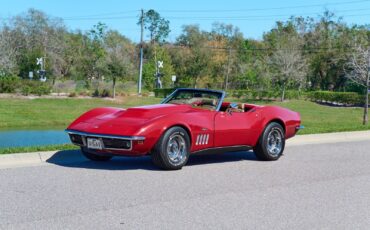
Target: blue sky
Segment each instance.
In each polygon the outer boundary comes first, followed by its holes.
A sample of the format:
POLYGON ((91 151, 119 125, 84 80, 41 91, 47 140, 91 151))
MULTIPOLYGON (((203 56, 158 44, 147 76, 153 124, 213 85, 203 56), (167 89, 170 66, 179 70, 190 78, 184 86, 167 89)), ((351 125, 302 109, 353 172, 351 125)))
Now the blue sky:
POLYGON ((171 32, 169 38, 172 42, 181 32, 183 24, 199 24, 202 29, 206 30, 210 30, 212 23, 217 22, 230 23, 239 27, 245 37, 250 38, 261 39, 263 33, 273 28, 276 20, 283 20, 288 18, 292 15, 299 16, 299 15, 316 17, 321 14, 325 9, 329 9, 338 15, 343 17, 345 22, 349 24, 368 24, 370 21, 370 0, 299 0, 255 0, 251 1, 233 0, 219 1, 213 0, 189 0, 179 1, 149 0, 132 0, 128 1, 124 0, 107 0, 103 1, 85 0, 61 0, 57 1, 35 0, 0 0, 1 5, 0 12, 0 20, 5 20, 10 17, 24 12, 31 7, 46 12, 48 15, 63 18, 67 27, 72 30, 78 29, 87 30, 100 21, 108 25, 109 28, 117 30, 137 43, 140 37, 140 28, 136 24, 139 14, 139 10, 143 8, 145 10, 154 9, 170 21, 171 32))

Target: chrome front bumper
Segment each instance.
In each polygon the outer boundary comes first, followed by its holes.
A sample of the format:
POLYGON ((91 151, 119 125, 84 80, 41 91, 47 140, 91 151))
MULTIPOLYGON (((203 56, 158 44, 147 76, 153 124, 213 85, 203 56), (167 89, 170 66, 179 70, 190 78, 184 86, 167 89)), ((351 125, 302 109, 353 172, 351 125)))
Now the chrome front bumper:
POLYGON ((140 136, 120 136, 116 135, 98 134, 93 133, 81 132, 79 131, 66 129, 65 132, 67 132, 69 135, 72 143, 79 146, 86 147, 87 147, 87 138, 90 137, 100 139, 101 142, 103 146, 102 145, 102 150, 121 150, 128 151, 132 150, 133 145, 132 141, 144 141, 146 137, 140 136), (106 142, 110 139, 115 141, 120 140, 127 142, 125 143, 129 142, 129 146, 126 148, 115 147, 109 146, 105 146, 104 140, 106 142))

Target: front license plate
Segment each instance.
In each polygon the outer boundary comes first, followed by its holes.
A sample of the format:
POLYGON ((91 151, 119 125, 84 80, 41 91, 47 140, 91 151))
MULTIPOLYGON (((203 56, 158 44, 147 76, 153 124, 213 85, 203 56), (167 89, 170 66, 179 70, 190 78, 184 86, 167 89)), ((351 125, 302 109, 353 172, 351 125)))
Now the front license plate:
POLYGON ((87 138, 87 147, 91 149, 102 149, 102 144, 100 139, 92 138, 87 138))

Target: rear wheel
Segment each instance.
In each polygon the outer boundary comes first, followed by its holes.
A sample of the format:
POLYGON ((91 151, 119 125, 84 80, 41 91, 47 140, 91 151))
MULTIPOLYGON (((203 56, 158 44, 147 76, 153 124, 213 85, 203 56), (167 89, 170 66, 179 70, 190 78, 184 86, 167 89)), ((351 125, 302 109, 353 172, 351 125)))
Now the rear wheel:
POLYGON ((87 149, 88 148, 81 147, 81 151, 84 156, 90 160, 95 161, 108 161, 113 157, 111 156, 99 155, 92 152, 87 149))
POLYGON ((152 160, 155 165, 163 169, 170 170, 177 170, 182 168, 187 162, 189 157, 190 151, 190 139, 186 131, 182 128, 177 126, 169 129, 163 134, 157 143, 152 151, 152 160))
POLYGON ((279 159, 283 152, 285 147, 285 139, 284 130, 282 126, 278 123, 274 122, 270 122, 266 127, 264 131, 261 135, 258 142, 257 146, 254 148, 254 152, 256 156, 259 160, 270 161, 276 160, 279 159))

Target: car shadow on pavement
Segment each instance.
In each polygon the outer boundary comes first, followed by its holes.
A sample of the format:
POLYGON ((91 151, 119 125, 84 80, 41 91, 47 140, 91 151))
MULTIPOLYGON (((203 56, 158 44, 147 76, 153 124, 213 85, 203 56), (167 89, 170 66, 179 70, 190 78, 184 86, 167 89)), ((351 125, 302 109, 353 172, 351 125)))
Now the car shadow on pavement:
MULTIPOLYGON (((97 162, 86 159, 81 153, 80 150, 66 150, 57 152, 45 162, 65 167, 78 168, 94 169, 107 170, 136 170, 140 169, 157 171, 161 169, 159 169, 153 165, 150 156, 136 157, 113 157, 112 160, 104 162, 97 162)), ((257 160, 255 157, 253 152, 232 152, 230 153, 218 154, 196 155, 191 156, 186 166, 193 166, 207 164, 219 164, 229 162, 241 161, 246 160, 253 161, 257 160)))

